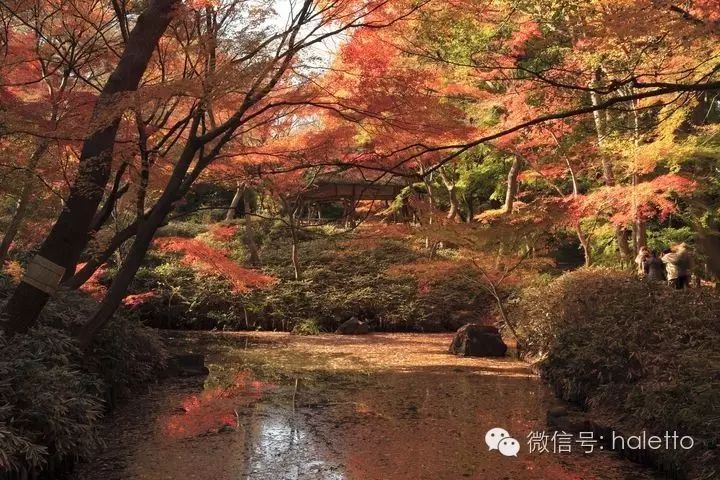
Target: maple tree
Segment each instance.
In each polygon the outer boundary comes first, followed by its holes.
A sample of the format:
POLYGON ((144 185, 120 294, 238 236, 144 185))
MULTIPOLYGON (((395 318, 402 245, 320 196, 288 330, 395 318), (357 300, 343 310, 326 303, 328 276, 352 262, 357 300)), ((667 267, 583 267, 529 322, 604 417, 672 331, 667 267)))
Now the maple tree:
POLYGON ((109 7, 93 8, 91 4, 80 2, 41 2, 35 6, 19 2, 4 4, 3 17, 6 21, 5 55, 0 67, 3 101, 3 131, 2 146, 5 157, 14 161, 3 163, 2 168, 9 194, 14 195, 15 207, 0 244, 0 262, 4 259, 23 224, 30 208, 42 208, 48 203, 56 205, 49 213, 55 214, 58 208, 56 196, 62 198, 67 194, 67 176, 74 174, 74 163, 69 153, 78 147, 78 139, 76 133, 88 119, 89 105, 94 102, 96 93, 93 88, 85 88, 85 81, 95 81, 90 74, 112 58, 113 44, 112 28, 114 15, 109 7), (54 14, 58 8, 74 13, 73 19, 54 14))
MULTIPOLYGON (((627 1, 618 0, 545 2, 530 0, 423 2, 368 0, 302 1, 278 24, 272 5, 251 6, 236 0, 208 2, 153 1, 149 3, 52 0, 31 8, 23 2, 2 2, 6 46, 0 67, 0 90, 3 100, 0 148, 14 154, 3 168, 19 182, 2 190, 16 199, 0 250, 0 259, 6 256, 23 223, 30 231, 58 216, 46 240, 39 242, 39 256, 63 268, 63 287, 77 289, 120 250, 123 259, 101 305, 81 335, 85 344, 117 309, 156 235, 199 181, 235 191, 225 217, 228 221, 251 189, 268 198, 262 214, 283 220, 293 238, 292 261, 299 279, 296 243, 303 196, 323 173, 355 171, 370 183, 388 182, 391 177, 406 178, 416 218, 439 229, 461 220, 471 223, 490 218, 510 219, 557 206, 555 222, 576 234, 588 265, 603 258, 598 239, 611 229, 621 258, 627 264, 647 241, 648 223, 661 223, 678 214, 699 219, 694 198, 715 204, 713 189, 705 189, 712 169, 696 159, 716 155, 716 93, 719 89, 718 8, 713 2, 627 1), (28 215, 32 199, 62 197, 62 201, 28 215)), ((6 307, 8 333, 28 330, 50 295, 22 281, 6 307)), ((695 222, 711 239, 718 222, 708 218, 695 222)))
MULTIPOLYGON (((101 405, 98 394, 123 392, 137 381, 150 381, 166 360, 155 331, 148 328, 282 330, 306 336, 333 330, 350 318, 368 322, 377 331, 449 332, 469 323, 494 323, 517 341, 518 350, 536 355, 547 380, 570 400, 615 409, 632 404, 641 414, 627 428, 694 429, 701 438, 711 438, 713 394, 686 398, 712 376, 714 364, 687 352, 687 336, 713 346, 718 299, 706 285, 720 282, 720 1, 707 0, 0 0, 0 340, 6 353, 2 370, 11 373, 1 386, 0 443, 11 448, 1 459, 27 478, 68 459, 91 457, 101 405), (658 252, 685 242, 693 290, 680 294, 661 285, 659 271, 642 282, 628 270, 638 260, 644 269, 644 247, 658 252), (647 342, 647 331, 660 332, 661 343, 647 342)), ((182 409, 160 419, 162 433, 178 440, 239 428, 238 395, 254 401, 269 388, 249 374, 229 374, 228 385, 182 399, 182 409)), ((434 347, 416 355, 419 367, 444 363, 434 347)), ((714 457, 699 450, 688 458, 715 470, 714 457)), ((327 357, 329 343, 323 337, 304 346, 327 357)), ((285 348, 282 354, 248 367, 272 367, 287 360, 285 348)), ((406 338, 407 350, 437 343, 406 338)))
MULTIPOLYGON (((134 237, 133 245, 124 265, 120 269, 96 317, 89 322, 85 340, 89 339, 117 308, 157 229, 163 222, 175 202, 185 194, 197 179, 225 148, 242 148, 242 129, 261 129, 299 102, 306 101, 302 88, 288 89, 300 52, 348 29, 368 25, 379 27, 389 20, 385 14, 375 16, 387 2, 336 1, 323 6, 307 0, 297 12, 293 12, 285 30, 262 32, 265 36, 255 37, 249 29, 248 42, 230 43, 231 34, 222 31, 223 23, 239 19, 247 10, 238 8, 238 1, 217 6, 187 5, 188 13, 175 20, 180 28, 172 30, 187 69, 193 72, 192 81, 182 85, 182 94, 194 96, 181 118, 169 129, 175 135, 162 137, 159 143, 172 142, 173 148, 164 155, 174 159, 167 181, 152 207, 144 208, 150 165, 157 161, 148 154, 157 150, 148 148, 149 134, 138 112, 138 147, 141 161, 136 219, 127 227, 134 237), (221 52, 219 47, 223 41, 226 49, 221 52)), ((40 250, 41 256, 65 268, 69 276, 93 230, 91 224, 110 174, 112 148, 121 126, 121 114, 152 87, 110 109, 105 105, 116 91, 135 90, 151 60, 151 54, 170 22, 176 2, 152 2, 127 36, 125 51, 96 104, 94 116, 107 115, 109 126, 102 125, 84 143, 74 187, 58 220, 40 250)), ((5 308, 11 321, 5 327, 8 332, 23 331, 31 325, 42 307, 47 294, 23 281, 5 308)), ((162 56, 162 48, 158 60, 161 77, 172 62, 162 56)), ((107 198, 112 198, 119 189, 117 180, 107 198)), ((396 13, 401 16, 412 12, 417 6, 396 13)), ((162 77, 164 87, 173 81, 162 77)), ((116 178, 122 177, 123 163, 116 178)))
MULTIPOLYGON (((448 2, 427 10, 408 23, 356 35, 343 50, 342 62, 330 76, 336 88, 329 99, 335 106, 314 144, 322 146, 322 138, 348 138, 323 150, 338 165, 407 174, 414 170, 422 178, 430 205, 446 203, 450 220, 459 217, 458 184, 464 159, 475 157, 476 165, 486 160, 477 147, 489 147, 509 158, 504 210, 511 214, 518 195, 556 197, 586 206, 568 209, 567 222, 573 226, 584 249, 587 264, 592 263, 590 223, 605 222, 614 228, 617 248, 624 263, 631 264, 635 251, 646 244, 646 223, 679 212, 678 199, 696 191, 686 172, 666 160, 669 153, 684 143, 689 132, 712 138, 715 127, 713 92, 718 91, 717 8, 695 1, 685 9, 670 2, 563 2, 549 9, 543 2, 448 2), (518 188, 518 177, 522 169, 530 169, 542 179, 525 192, 518 188), (633 22, 641 13, 652 20, 637 26, 633 22), (616 195, 626 199, 606 205, 616 195), (379 55, 362 56, 371 49, 379 55)), ((325 164, 315 152, 302 165, 325 164)))
MULTIPOLYGON (((116 67, 103 87, 95 105, 91 119, 91 134, 83 143, 77 175, 63 209, 48 237, 40 248, 40 255, 64 269, 73 266, 79 258, 86 239, 85 235, 103 195, 105 185, 109 179, 114 143, 119 126, 122 112, 112 107, 122 93, 136 89, 146 68, 156 44, 169 23, 175 2, 158 0, 150 3, 147 10, 137 19, 137 23, 127 38, 127 46, 116 67)), ((6 307, 10 320, 5 329, 10 332, 27 330, 28 321, 34 321, 49 297, 49 293, 22 281, 6 307)))

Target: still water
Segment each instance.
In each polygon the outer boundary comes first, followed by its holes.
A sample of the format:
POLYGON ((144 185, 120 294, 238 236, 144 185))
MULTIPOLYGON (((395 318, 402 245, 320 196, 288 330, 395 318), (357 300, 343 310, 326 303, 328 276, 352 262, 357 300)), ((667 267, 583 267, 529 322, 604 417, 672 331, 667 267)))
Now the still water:
POLYGON ((92 462, 81 466, 75 479, 140 479, 365 480, 444 479, 511 480, 538 479, 616 480, 654 478, 648 471, 597 448, 591 454, 574 442, 571 453, 529 452, 528 434, 550 432, 545 425, 546 411, 555 401, 538 379, 521 361, 461 358, 447 354, 450 335, 386 334, 352 337, 331 336, 301 337, 275 333, 233 334, 176 334, 170 334, 171 345, 180 350, 205 352, 211 372, 207 379, 174 380, 162 383, 119 410, 108 426, 108 448, 92 462), (495 427, 503 428, 521 444, 519 454, 507 457, 486 445, 485 433, 495 427))

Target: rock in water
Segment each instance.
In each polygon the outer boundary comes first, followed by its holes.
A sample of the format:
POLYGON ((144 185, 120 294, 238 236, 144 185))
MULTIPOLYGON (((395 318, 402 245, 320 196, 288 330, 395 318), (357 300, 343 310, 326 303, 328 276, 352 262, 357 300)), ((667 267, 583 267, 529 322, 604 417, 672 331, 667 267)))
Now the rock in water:
POLYGON ((339 326, 335 333, 338 334, 350 335, 369 334, 369 328, 368 323, 361 321, 354 317, 346 321, 339 326))
POLYGON ((168 359, 168 363, 165 372, 165 376, 172 377, 177 376, 182 377, 205 376, 209 374, 209 370, 204 363, 204 356, 201 354, 195 354, 189 353, 187 354, 178 354, 173 356, 168 359))
POLYGON ((497 328, 490 326, 475 324, 467 324, 459 329, 453 339, 449 349, 450 353, 462 356, 497 357, 506 356, 507 348, 497 328))

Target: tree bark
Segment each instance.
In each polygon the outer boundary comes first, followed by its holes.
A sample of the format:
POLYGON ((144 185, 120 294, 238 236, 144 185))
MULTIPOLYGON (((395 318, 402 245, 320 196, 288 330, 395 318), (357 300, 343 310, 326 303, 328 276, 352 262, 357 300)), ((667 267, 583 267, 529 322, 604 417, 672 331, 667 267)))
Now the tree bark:
POLYGON ((295 280, 300 280, 300 270, 298 253, 298 249, 297 240, 295 235, 293 235, 293 240, 291 248, 291 257, 295 280))
MULTIPOLYGON (((633 216, 634 220, 633 229, 633 242, 635 255, 641 248, 647 246, 646 231, 646 222, 640 216, 636 199, 634 197, 633 202, 633 216)), ((633 132, 635 148, 638 149, 641 141, 640 132, 640 116, 638 112, 638 105, 635 101, 631 101, 631 107, 633 115, 633 132)), ((636 164, 634 164, 634 169, 632 177, 633 187, 635 189, 639 181, 636 164)), ((633 93, 631 88, 631 93, 633 93)))
POLYGON ((449 220, 456 221, 460 213, 460 208, 456 190, 455 186, 448 188, 450 208, 447 217, 449 220))
POLYGON ((356 212, 356 202, 354 198, 352 199, 343 201, 343 206, 344 226, 346 229, 351 228, 355 228, 356 224, 356 218, 355 220, 356 212))
POLYGON ((98 310, 83 328, 78 335, 81 344, 84 348, 89 344, 94 336, 109 320, 121 304, 127 290, 142 262, 156 232, 172 209, 177 195, 182 189, 187 172, 197 151, 196 145, 191 140, 185 148, 174 169, 173 173, 160 198, 145 219, 140 224, 132 246, 107 292, 98 310))
MULTIPOLYGON (((433 222, 435 202, 435 197, 432 184, 432 178, 428 179, 424 172, 424 168, 421 164, 420 172, 422 179, 427 191, 429 207, 428 224, 432 226, 433 222)), ((420 215, 413 209, 413 216, 417 221, 416 223, 422 224, 422 219, 420 219, 420 215)), ((425 237, 425 249, 431 249, 430 241, 429 237, 425 237)), ((432 173, 429 174, 432 176, 432 173)))
POLYGON ((698 238, 698 243, 702 252, 706 258, 706 267, 709 273, 716 282, 716 287, 720 289, 720 232, 702 229, 699 233, 698 238))
POLYGON ((95 271, 108 261, 117 249, 119 249, 122 245, 136 234, 139 223, 136 221, 113 236, 105 249, 101 252, 89 259, 81 269, 63 283, 63 287, 74 290, 80 288, 84 283, 88 281, 95 271))
POLYGON ((298 202, 296 202, 294 207, 289 213, 289 224, 291 235, 292 242, 291 251, 291 260, 293 268, 294 276, 295 280, 300 280, 301 276, 298 248, 299 241, 297 233, 297 226, 295 222, 295 216, 298 206, 298 202))
MULTIPOLYGON (((584 265, 589 268, 592 264, 592 247, 589 236, 582 230, 581 221, 578 219, 575 224, 575 230, 579 241, 583 250, 585 260, 584 265)), ((568 168, 572 186, 572 195, 576 200, 579 195, 579 186, 574 169, 569 159, 565 156, 565 161, 568 168)))
MULTIPOLYGON (((96 213, 91 224, 91 226, 86 235, 88 243, 98 233, 111 217, 117 203, 120 198, 129 190, 130 186, 127 182, 121 185, 121 180, 128 165, 127 163, 123 163, 116 173, 112 188, 111 189, 102 205, 96 213)), ((78 260, 66 270, 61 283, 65 284, 73 279, 76 274, 78 260)), ((87 281, 97 268, 103 264, 107 259, 106 257, 101 264, 96 265, 87 277, 77 288, 87 281)), ((88 265, 92 266, 94 262, 92 257, 81 270, 85 270, 88 265)), ((120 245, 119 245, 109 252, 111 256, 120 245)), ((122 234, 122 231, 117 234, 122 234)))
POLYGON ((504 208, 506 213, 512 213, 518 190, 518 177, 523 167, 523 162, 519 155, 515 155, 511 168, 508 174, 507 186, 507 190, 504 208))
MULTIPOLYGON (((114 142, 123 112, 117 110, 116 103, 120 94, 136 90, 159 40, 170 23, 174 7, 179 0, 153 0, 139 17, 128 38, 125 49, 116 67, 104 87, 94 108, 92 119, 95 129, 85 141, 82 148, 77 176, 72 186, 64 209, 39 250, 39 256, 66 270, 75 266, 88 240, 87 234, 104 192, 110 173, 114 142)), ((6 307, 8 320, 4 328, 9 336, 19 332, 26 332, 36 321, 51 294, 22 281, 15 290, 6 307)))
MULTIPOLYGON (((131 184, 127 183, 120 185, 118 181, 114 183, 103 204, 97 212, 92 222, 88 237, 90 238, 104 226, 111 216, 117 202, 129 190, 131 184)), ((125 170, 125 165, 117 172, 116 176, 122 176, 125 170)))
POLYGON ((243 200, 246 208, 245 221, 244 243, 248 251, 248 261, 250 265, 256 267, 260 265, 260 261, 257 243, 255 242, 254 221, 252 217, 250 192, 248 189, 244 189, 244 198, 243 200))
POLYGON ((465 200, 466 210, 466 217, 465 221, 469 224, 473 222, 474 216, 474 202, 472 196, 471 198, 465 200))
MULTIPOLYGON (((612 164, 609 159, 603 151, 607 137, 608 119, 609 111, 605 111, 605 118, 600 110, 595 110, 593 114, 598 141, 598 145, 601 151, 601 158, 604 180, 606 185, 610 187, 616 185, 612 164)), ((633 258, 629 244, 629 237, 625 229, 621 226, 615 226, 615 235, 621 259, 621 263, 625 265, 630 265, 633 258)), ((598 88, 602 82, 602 69, 599 67, 595 69, 590 87, 598 88)), ((597 106, 601 104, 601 99, 599 94, 592 90, 590 94, 592 106, 597 106)))
POLYGON ((450 206, 447 218, 452 221, 456 221, 460 211, 460 207, 455 184, 455 179, 450 177, 441 167, 438 172, 442 181, 448 192, 448 197, 450 206))
POLYGON ((238 206, 243 199, 244 193, 244 188, 242 184, 238 183, 236 190, 230 205, 226 213, 225 220, 228 221, 232 220, 235 218, 238 206))
POLYGON ((578 222, 575 227, 576 232, 579 241, 583 250, 585 262, 585 266, 589 268, 592 264, 592 254, 591 245, 589 240, 587 236, 578 222))
POLYGON ((635 223, 635 242, 638 252, 640 248, 647 246, 647 227, 646 222, 638 218, 635 223))
POLYGON ((631 235, 629 233, 625 228, 616 225, 615 229, 616 239, 623 267, 626 268, 632 265, 633 256, 632 251, 630 245, 630 239, 631 235))

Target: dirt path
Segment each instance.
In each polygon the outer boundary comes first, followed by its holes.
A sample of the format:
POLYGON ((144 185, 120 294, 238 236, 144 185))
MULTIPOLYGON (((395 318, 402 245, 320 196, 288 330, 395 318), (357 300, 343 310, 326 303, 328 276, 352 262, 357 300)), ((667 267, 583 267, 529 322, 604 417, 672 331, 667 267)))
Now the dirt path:
POLYGON ((204 385, 192 380, 163 384, 119 411, 107 429, 112 432, 107 451, 91 463, 81 467, 75 479, 201 479, 205 480, 254 479, 370 480, 421 479, 446 480, 467 478, 480 480, 569 479, 653 479, 646 471, 601 450, 586 455, 577 443, 572 454, 528 453, 527 435, 533 431, 545 431, 545 414, 553 399, 525 364, 507 359, 500 360, 457 358, 446 353, 450 335, 377 334, 361 337, 300 337, 283 334, 178 334, 170 340, 180 349, 206 352, 211 373, 204 385), (517 457, 506 457, 487 448, 484 434, 492 427, 503 427, 518 439, 522 448, 517 457))

